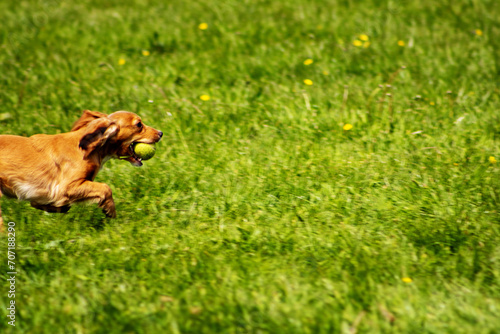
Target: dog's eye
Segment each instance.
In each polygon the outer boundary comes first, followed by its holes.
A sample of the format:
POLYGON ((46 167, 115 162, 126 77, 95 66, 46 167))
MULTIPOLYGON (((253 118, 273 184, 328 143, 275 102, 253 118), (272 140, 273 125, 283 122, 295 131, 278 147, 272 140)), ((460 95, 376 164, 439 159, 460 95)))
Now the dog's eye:
POLYGON ((139 122, 135 125, 139 128, 142 128, 143 126, 142 122, 139 122))

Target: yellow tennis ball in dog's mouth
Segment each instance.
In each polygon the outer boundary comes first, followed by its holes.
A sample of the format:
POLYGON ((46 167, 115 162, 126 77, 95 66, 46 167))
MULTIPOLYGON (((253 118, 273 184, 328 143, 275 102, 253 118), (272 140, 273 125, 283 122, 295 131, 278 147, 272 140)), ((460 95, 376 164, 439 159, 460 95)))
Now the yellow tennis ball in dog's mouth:
POLYGON ((156 149, 154 144, 136 143, 133 148, 135 155, 141 159, 142 160, 148 160, 152 158, 155 155, 156 149))

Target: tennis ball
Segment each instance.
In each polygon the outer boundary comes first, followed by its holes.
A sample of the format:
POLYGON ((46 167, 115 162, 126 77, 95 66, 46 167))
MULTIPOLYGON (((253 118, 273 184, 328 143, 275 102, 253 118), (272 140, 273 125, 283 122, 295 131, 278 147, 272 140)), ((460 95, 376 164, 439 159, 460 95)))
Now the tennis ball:
POLYGON ((153 144, 138 143, 134 145, 134 152, 137 156, 143 160, 148 160, 152 158, 155 155, 156 149, 154 144, 153 144))

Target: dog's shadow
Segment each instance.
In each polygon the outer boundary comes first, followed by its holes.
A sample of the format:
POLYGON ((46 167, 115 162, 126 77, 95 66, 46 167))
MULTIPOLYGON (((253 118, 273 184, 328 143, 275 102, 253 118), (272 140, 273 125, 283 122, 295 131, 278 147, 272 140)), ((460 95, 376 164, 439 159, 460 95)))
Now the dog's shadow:
POLYGON ((77 224, 91 228, 97 231, 102 231, 111 221, 111 219, 105 216, 100 209, 84 206, 83 207, 77 208, 74 207, 67 213, 62 214, 68 217, 71 223, 77 224))
POLYGON ((109 223, 110 219, 106 217, 103 216, 96 219, 93 219, 91 222, 87 223, 87 225, 97 231, 103 231, 105 226, 109 223))

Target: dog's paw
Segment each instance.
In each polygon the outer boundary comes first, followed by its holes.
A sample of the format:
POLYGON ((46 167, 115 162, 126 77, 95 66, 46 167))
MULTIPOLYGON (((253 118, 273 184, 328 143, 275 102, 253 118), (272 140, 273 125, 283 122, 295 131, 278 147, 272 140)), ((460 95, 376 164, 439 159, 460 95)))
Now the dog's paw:
POLYGON ((114 202, 112 202, 107 205, 105 205, 102 209, 103 213, 109 218, 116 218, 117 214, 116 213, 115 206, 114 202))

